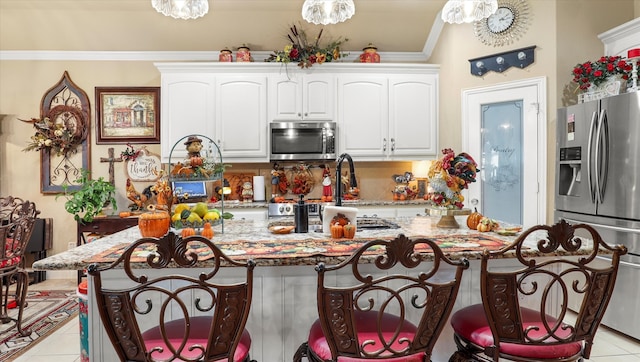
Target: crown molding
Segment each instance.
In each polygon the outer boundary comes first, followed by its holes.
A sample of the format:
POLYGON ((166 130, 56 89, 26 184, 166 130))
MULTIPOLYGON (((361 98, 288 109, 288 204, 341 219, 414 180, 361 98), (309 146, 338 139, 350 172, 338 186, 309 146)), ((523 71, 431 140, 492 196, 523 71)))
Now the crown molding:
MULTIPOLYGON (((92 61, 213 61, 218 59, 219 51, 67 51, 45 50, 0 50, 0 61, 92 61)), ((379 52, 381 59, 385 62, 401 62, 422 63, 427 61, 428 57, 424 52, 379 52)), ((269 51, 252 51, 253 61, 262 62, 273 53, 269 51)), ((346 62, 357 61, 360 51, 348 51, 349 54, 342 59, 346 62)))

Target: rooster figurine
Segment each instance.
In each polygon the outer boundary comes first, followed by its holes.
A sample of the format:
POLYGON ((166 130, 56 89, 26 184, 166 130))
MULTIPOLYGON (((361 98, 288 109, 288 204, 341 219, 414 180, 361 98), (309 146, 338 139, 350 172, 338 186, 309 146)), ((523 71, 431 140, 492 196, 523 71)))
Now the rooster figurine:
POLYGON ((144 208, 145 204, 149 199, 152 196, 149 188, 145 188, 145 190, 141 193, 136 190, 131 179, 128 178, 126 182, 126 194, 127 198, 133 202, 128 206, 132 211, 141 210, 144 208))

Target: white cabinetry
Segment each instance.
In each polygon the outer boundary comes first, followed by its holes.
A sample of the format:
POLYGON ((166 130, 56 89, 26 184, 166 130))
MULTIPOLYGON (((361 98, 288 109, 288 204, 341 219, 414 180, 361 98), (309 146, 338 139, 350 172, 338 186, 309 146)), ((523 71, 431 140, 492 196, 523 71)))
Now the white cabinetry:
MULTIPOLYGON (((163 74, 161 85, 161 153, 163 162, 168 162, 171 150, 175 143, 185 136, 191 134, 202 134, 213 139, 215 131, 214 106, 215 78, 212 74, 190 73, 181 73, 179 74, 163 74)), ((176 149, 172 156, 178 159, 186 158, 187 152, 184 146, 176 145, 176 149)))
POLYGON ((243 159, 250 161, 263 161, 268 162, 267 145, 267 79, 266 75, 258 75, 226 74, 216 76, 215 118, 216 122, 216 131, 214 139, 221 149, 222 156, 225 161, 243 159))
POLYGON ((400 160, 423 159, 437 154, 437 76, 433 74, 417 74, 381 75, 360 74, 356 75, 338 75, 338 112, 340 151, 349 153, 355 160, 400 160))
POLYGON ((389 138, 390 142, 389 155, 394 158, 433 156, 437 154, 437 78, 432 75, 396 75, 389 78, 389 138))
POLYGON ((389 147, 388 130, 388 82, 387 77, 380 75, 370 75, 338 75, 338 127, 339 149, 340 153, 346 152, 356 159, 368 158, 378 160, 385 158, 389 147))
MULTIPOLYGON (((227 162, 269 162, 268 121, 335 120, 338 124, 338 153, 348 152, 356 161, 385 161, 422 159, 437 156, 438 86, 438 67, 425 64, 376 64, 332 63, 318 65, 312 69, 301 70, 292 65, 284 72, 282 64, 270 63, 155 63, 161 74, 161 154, 163 162, 167 162, 176 141, 189 134, 203 134, 220 144, 223 158, 227 162)), ((186 150, 177 146, 173 155, 177 158, 186 157, 186 150)))
POLYGON ((299 71, 285 74, 272 74, 269 79, 269 121, 328 120, 334 120, 335 94, 335 80, 333 74, 303 74, 299 71))

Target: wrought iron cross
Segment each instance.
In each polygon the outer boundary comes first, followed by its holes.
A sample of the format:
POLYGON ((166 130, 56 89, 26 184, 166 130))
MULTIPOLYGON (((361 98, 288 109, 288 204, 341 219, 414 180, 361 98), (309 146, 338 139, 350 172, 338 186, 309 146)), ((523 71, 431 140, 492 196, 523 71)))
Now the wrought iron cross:
POLYGON ((114 156, 114 148, 108 148, 108 157, 106 158, 102 157, 100 158, 100 162, 109 162, 109 182, 113 185, 115 186, 114 167, 114 162, 122 162, 123 160, 121 156, 116 158, 114 156))

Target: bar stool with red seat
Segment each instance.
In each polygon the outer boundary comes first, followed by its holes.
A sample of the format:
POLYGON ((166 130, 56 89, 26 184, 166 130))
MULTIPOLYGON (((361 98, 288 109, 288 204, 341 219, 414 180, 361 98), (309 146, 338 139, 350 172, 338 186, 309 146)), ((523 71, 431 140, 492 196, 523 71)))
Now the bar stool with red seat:
POLYGON ((347 259, 336 265, 330 266, 320 263, 315 267, 318 273, 317 294, 318 320, 311 326, 307 341, 300 346, 294 356, 294 361, 301 361, 304 356, 310 361, 339 361, 346 362, 371 360, 400 362, 429 361, 433 347, 448 318, 455 301, 463 272, 470 265, 466 259, 453 261, 446 257, 433 240, 422 238, 412 240, 401 234, 393 240, 373 240, 362 245, 347 259))
POLYGON ((497 362, 501 359, 520 361, 575 361, 589 358, 595 334, 611 297, 615 283, 620 259, 627 251, 623 245, 611 246, 604 242, 596 230, 587 224, 570 225, 564 219, 551 226, 543 225, 535 226, 525 231, 510 245, 496 252, 484 252, 481 261, 481 285, 482 303, 463 308, 452 315, 451 320, 458 351, 451 356, 450 361, 470 361, 484 355, 497 362), (518 262, 516 267, 511 268, 502 263, 490 263, 496 259, 503 258, 507 254, 513 254, 518 262), (605 258, 595 258, 599 254, 610 254, 605 258), (575 313, 568 309, 572 305, 575 313))
POLYGON ((88 272, 92 279, 97 305, 103 325, 121 361, 209 361, 248 362, 251 342, 250 334, 245 328, 251 304, 254 262, 250 260, 243 262, 232 260, 207 238, 197 235, 184 238, 171 232, 160 238, 147 237, 139 239, 126 247, 119 258, 107 265, 94 263, 89 266, 88 272), (246 276, 235 279, 227 275, 221 280, 219 273, 223 265, 246 268, 246 276))
POLYGON ((29 241, 39 212, 33 202, 10 196, 0 197, 0 301, 1 305, 0 312, 0 323, 6 323, 15 322, 18 332, 23 336, 30 335, 31 331, 22 327, 23 311, 26 305, 26 298, 29 281, 28 271, 25 269, 24 256, 29 241), (18 308, 18 315, 14 317, 9 316, 8 309, 18 308), (13 283, 15 286, 14 293, 10 294, 10 287, 13 283), (9 299, 10 295, 14 295, 14 299, 9 299))

